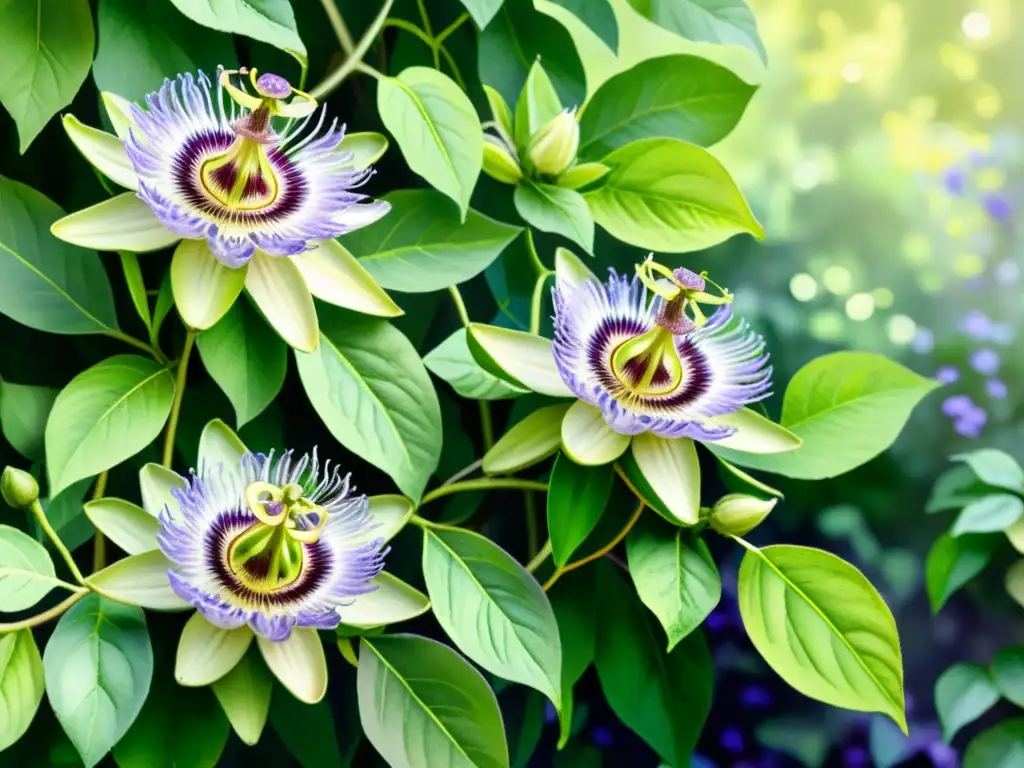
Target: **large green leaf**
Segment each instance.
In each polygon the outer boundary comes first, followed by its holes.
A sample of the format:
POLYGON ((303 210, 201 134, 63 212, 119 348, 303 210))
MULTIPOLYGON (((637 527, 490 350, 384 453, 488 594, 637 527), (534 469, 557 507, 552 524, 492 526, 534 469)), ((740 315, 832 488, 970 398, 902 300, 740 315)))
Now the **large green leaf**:
POLYGON ((204 366, 227 396, 235 410, 237 427, 240 427, 259 415, 273 400, 281 390, 287 370, 287 346, 250 305, 247 301, 239 300, 217 324, 199 335, 196 342, 204 366))
POLYGON ((54 114, 72 101, 88 74, 93 56, 95 38, 88 0, 36 0, 36 2, 6 2, 0 5, 0 46, 4 59, 4 75, 0 80, 0 101, 19 127, 20 151, 24 152, 54 114))
POLYGON ((363 732, 392 768, 424 768, 441 764, 450 768, 509 768, 509 759, 501 716, 496 699, 483 677, 454 651, 438 642, 414 635, 399 634, 361 639, 357 680, 358 703, 363 732))
POLYGON ((702 624, 721 598, 721 578, 705 542, 690 530, 671 525, 653 514, 644 514, 626 539, 629 572, 642 602, 655 614, 668 636, 668 651, 702 624))
POLYGON ((29 327, 53 333, 72 334, 100 333, 118 328, 109 279, 96 252, 73 246, 55 238, 49 231, 50 224, 65 215, 63 211, 45 196, 27 186, 0 176, 0 209, 5 213, 0 219, 0 312, 29 327))
POLYGON ((45 548, 30 536, 11 526, 0 525, 0 612, 17 612, 32 607, 56 586, 56 576, 53 563, 45 548))
POLYGON ((756 88, 742 80, 729 70, 703 58, 682 54, 643 61, 604 82, 590 100, 580 120, 580 157, 598 161, 615 149, 648 137, 674 138, 707 147, 724 138, 737 124, 756 88))
MULTIPOLYGON (((467 217, 469 201, 482 167, 483 157, 483 135, 478 116, 468 97, 453 80, 437 70, 424 67, 411 67, 404 70, 396 77, 383 78, 378 84, 377 105, 383 124, 394 136, 410 169, 458 204, 462 221, 467 217)), ((388 220, 397 218, 393 211, 388 220)))
POLYGON ((1019 493, 1024 493, 1024 470, 1012 456, 997 449, 986 448, 954 456, 953 460, 964 462, 979 480, 988 485, 1013 491, 1019 493))
POLYGON ((489 218, 470 209, 463 221, 439 192, 422 190, 398 190, 383 197, 393 206, 390 214, 379 222, 345 236, 344 243, 379 284, 385 288, 412 293, 436 291, 469 280, 487 268, 515 238, 522 229, 489 218))
POLYGON ((972 663, 960 663, 947 668, 939 677, 935 685, 935 706, 943 731, 943 739, 949 744, 961 728, 977 720, 999 700, 999 693, 994 686, 989 671, 983 665, 972 663))
POLYGON ((589 254, 593 254, 594 236, 594 221, 586 202, 581 194, 573 190, 549 184, 521 184, 516 187, 514 194, 514 201, 518 213, 525 221, 540 231, 562 235, 577 244, 589 254))
POLYGON ((54 712, 87 767, 92 768, 128 730, 141 710, 149 692, 153 668, 153 655, 144 615, 141 609, 116 603, 93 594, 84 598, 63 615, 45 649, 43 660, 47 694, 54 712))
POLYGON ((1024 764, 1024 716, 1004 721, 978 734, 968 745, 964 755, 963 768, 1021 768, 1024 764))
POLYGON ((1024 708, 1024 645, 1005 646, 998 651, 993 659, 991 669, 991 676, 995 687, 1002 696, 1020 707, 1024 708))
POLYGON ((843 351, 816 358, 799 370, 790 381, 784 397, 781 424, 803 440, 803 444, 795 450, 780 454, 758 455, 708 445, 716 454, 735 464, 800 479, 821 479, 845 473, 865 463, 886 449, 895 441, 912 410, 937 384, 880 355, 865 352, 843 351))
POLYGON ((484 29, 498 11, 502 4, 503 0, 459 0, 469 13, 480 29, 484 29))
POLYGON ((294 14, 289 0, 170 0, 182 13, 197 23, 215 30, 242 35, 274 46, 294 56, 304 71, 307 66, 307 54, 306 49, 297 31, 294 14))
POLYGON ((626 144, 603 158, 602 163, 613 168, 599 188, 585 195, 595 221, 615 237, 631 245, 668 253, 680 253, 703 249, 718 244, 738 233, 749 233, 762 240, 764 232, 725 167, 707 149, 673 138, 648 138, 626 144))
POLYGON ((431 528, 424 531, 423 573, 435 617, 460 650, 485 669, 503 678, 531 686, 545 694, 559 708, 560 702, 562 662, 557 623, 546 596, 532 575, 502 549, 479 534, 454 528, 431 528))
POLYGON ((5 750, 20 739, 32 722, 44 693, 44 677, 41 657, 30 629, 23 629, 0 637, 0 751, 5 750))
POLYGON ((578 546, 584 541, 597 524, 609 499, 614 475, 606 466, 591 467, 578 465, 563 455, 558 455, 551 472, 547 497, 547 520, 553 558, 557 566, 564 566, 578 546))
POLYGON ((971 502, 958 515, 950 530, 951 535, 958 536, 968 533, 981 533, 1003 531, 1019 521, 1024 515, 1024 503, 1019 496, 1006 493, 994 493, 971 502))
POLYGON ((48 421, 45 438, 51 493, 55 495, 76 481, 108 469, 136 454, 158 437, 169 415, 174 391, 174 379, 169 371, 150 360, 134 355, 118 355, 101 362, 75 377, 57 397, 48 421))
POLYGON ((44 437, 46 421, 59 390, 49 387, 16 384, 0 380, 0 429, 7 440, 19 453, 29 459, 40 460, 44 458, 44 437))
POLYGON ((573 688, 593 661, 595 655, 597 627, 597 601, 593 588, 590 574, 578 570, 566 574, 551 588, 548 594, 557 620, 563 657, 562 674, 562 711, 560 719, 559 749, 563 748, 570 735, 573 722, 573 688))
POLYGON ((807 547, 780 545, 759 550, 748 546, 739 572, 738 599, 743 624, 756 649, 786 682, 804 695, 843 708, 887 714, 906 732, 904 704, 902 659, 895 621, 881 596, 856 568, 830 553, 807 547))
POLYGON ((212 683, 212 689, 235 732, 244 743, 253 745, 257 743, 267 722, 273 687, 273 678, 254 644, 229 672, 212 683))
POLYGON ((993 536, 969 534, 955 537, 943 533, 933 544, 928 554, 925 567, 925 578, 927 590, 933 613, 937 613, 944 605, 950 596, 981 572, 992 558, 998 539, 993 536))
POLYGON ((341 310, 322 308, 320 321, 321 337, 319 348, 312 354, 296 353, 299 373, 310 402, 332 434, 342 445, 389 474, 405 495, 419 499, 439 460, 442 437, 440 407, 428 374, 416 350, 403 334, 385 321, 368 318, 341 310))
POLYGON ((459 328, 423 358, 424 363, 427 369, 450 384, 457 393, 465 398, 479 400, 493 400, 511 398, 524 394, 526 390, 503 381, 481 367, 472 356, 467 341, 465 328, 459 328))
POLYGON ((976 500, 992 492, 996 489, 981 482, 968 465, 954 465, 937 478, 933 486, 924 511, 929 514, 950 510, 959 510, 976 500))
POLYGON ((710 653, 701 632, 692 632, 670 653, 665 653, 664 644, 632 590, 610 564, 601 562, 595 589, 599 608, 595 662, 602 690, 609 705, 622 722, 653 748, 667 764, 687 767, 711 707, 713 687, 713 666, 710 653))
POLYGON ((614 52, 618 51, 618 24, 612 4, 607 0, 551 0, 557 5, 561 6, 572 13, 614 52))
POLYGON ((339 747, 332 711, 327 701, 322 701, 312 706, 300 701, 282 687, 276 687, 272 699, 270 713, 270 722, 276 733, 302 768, 340 768, 344 765, 339 747))
POLYGON ((586 99, 586 84, 583 66, 572 39, 564 27, 553 19, 535 10, 532 0, 505 0, 500 11, 480 36, 478 47, 478 67, 481 81, 499 92, 508 104, 515 104, 532 66, 539 57, 563 104, 567 106, 581 106, 586 99))
POLYGON ((147 94, 157 90, 165 77, 173 78, 180 73, 193 73, 202 70, 212 77, 218 64, 230 67, 235 58, 230 37, 192 23, 171 5, 170 0, 100 0, 97 13, 98 43, 96 58, 93 64, 93 77, 99 90, 112 92, 129 100, 141 103, 147 94))
POLYGON ((758 33, 756 20, 745 0, 628 0, 629 4, 643 16, 661 27, 693 41, 737 45, 742 46, 756 53, 764 63, 767 59, 766 51, 758 33))

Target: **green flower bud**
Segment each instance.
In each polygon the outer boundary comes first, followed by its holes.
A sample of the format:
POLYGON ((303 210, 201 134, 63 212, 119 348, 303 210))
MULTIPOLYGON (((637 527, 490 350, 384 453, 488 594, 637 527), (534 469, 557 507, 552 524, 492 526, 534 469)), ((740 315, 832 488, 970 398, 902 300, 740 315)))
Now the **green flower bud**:
POLYGON ((724 496, 717 502, 712 510, 710 524, 714 530, 724 535, 730 534, 740 536, 747 534, 758 526, 768 515, 777 503, 778 499, 765 500, 743 494, 734 493, 724 496))
POLYGON ((489 176, 502 183, 514 185, 519 183, 522 179, 522 173, 517 161, 501 141, 485 135, 483 162, 483 169, 489 176))
POLYGON ((528 152, 533 167, 540 175, 557 177, 574 163, 579 145, 579 128, 574 111, 564 110, 536 133, 531 139, 528 152))
POLYGON ((557 182, 558 186, 575 190, 597 181, 608 173, 612 169, 600 163, 593 162, 574 165, 562 174, 557 182))
POLYGON ((27 509, 39 498, 39 486, 32 474, 8 465, 0 476, 0 493, 7 504, 16 509, 27 509))

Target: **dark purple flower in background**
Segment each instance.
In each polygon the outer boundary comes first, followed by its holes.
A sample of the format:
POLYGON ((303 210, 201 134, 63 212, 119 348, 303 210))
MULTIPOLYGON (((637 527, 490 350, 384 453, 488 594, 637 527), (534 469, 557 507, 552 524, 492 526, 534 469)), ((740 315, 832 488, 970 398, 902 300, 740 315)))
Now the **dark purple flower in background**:
POLYGON ((730 726, 722 731, 720 738, 721 746, 728 752, 735 754, 742 752, 744 748, 744 740, 742 734, 738 728, 730 726))
POLYGON ((949 365, 942 365, 936 372, 934 378, 938 381, 944 384, 952 384, 959 380, 960 376, 959 370, 955 366, 949 365))
POLYGON ((959 196, 963 194, 966 188, 968 177, 966 171, 961 167, 955 166, 951 166, 944 171, 942 180, 945 188, 950 194, 959 196))
POLYGON ((843 762, 844 768, 869 768, 872 764, 872 760, 868 750, 864 747, 859 745, 856 745, 845 748, 843 755, 843 762))
POLYGON ((766 709, 772 706, 773 698, 771 694, 766 687, 756 684, 752 684, 745 687, 741 693, 741 702, 744 707, 755 709, 766 709))
POLYGON ((603 726, 595 726, 591 731, 591 738, 594 744, 600 749, 609 749, 614 743, 614 737, 611 730, 603 726))
POLYGON ((986 212, 992 219, 1002 222, 1009 220, 1013 212, 1013 206, 1009 198, 1002 194, 997 192, 989 192, 984 195, 982 199, 982 206, 986 212))
POLYGON ((971 367, 977 372, 983 375, 990 376, 994 375, 998 372, 1000 365, 1000 357, 996 351, 986 348, 982 348, 977 350, 971 354, 970 361, 971 367))
POLYGON ((951 418, 958 417, 972 410, 975 406, 969 396, 961 394, 948 397, 944 400, 941 407, 943 414, 951 418))

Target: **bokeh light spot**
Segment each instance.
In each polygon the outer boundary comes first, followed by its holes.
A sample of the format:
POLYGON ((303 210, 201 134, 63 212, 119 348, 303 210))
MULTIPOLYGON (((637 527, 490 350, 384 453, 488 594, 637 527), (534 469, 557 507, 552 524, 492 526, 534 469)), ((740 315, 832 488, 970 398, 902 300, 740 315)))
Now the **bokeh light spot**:
POLYGON ((973 11, 966 14, 961 21, 961 27, 966 37, 972 40, 982 40, 987 38, 991 33, 991 21, 986 13, 979 11, 973 11))
POLYGON ((873 289, 872 294, 875 306, 881 309, 888 309, 893 306, 895 297, 891 289, 884 287, 873 289))
POLYGON ((796 300, 803 302, 811 301, 817 295, 818 287, 817 282, 813 276, 807 273, 797 273, 790 279, 790 292, 796 300))
POLYGON ((873 296, 869 293, 862 292, 850 296, 846 303, 845 308, 847 316, 852 320, 857 321, 863 321, 869 319, 875 311, 875 302, 873 296))
POLYGON ((897 314, 889 318, 887 325, 887 334, 890 340, 895 344, 902 346, 908 345, 917 338, 918 332, 918 328, 916 322, 911 318, 905 315, 897 314))
POLYGON ((853 277, 849 269, 841 265, 832 265, 825 269, 822 275, 822 281, 826 289, 830 292, 836 295, 845 295, 849 293, 853 285, 853 277))

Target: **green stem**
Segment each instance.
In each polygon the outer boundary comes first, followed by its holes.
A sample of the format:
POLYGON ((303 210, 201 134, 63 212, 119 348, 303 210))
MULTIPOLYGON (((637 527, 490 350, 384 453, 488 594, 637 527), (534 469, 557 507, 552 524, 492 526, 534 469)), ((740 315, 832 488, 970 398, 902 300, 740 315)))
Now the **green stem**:
POLYGON ((427 34, 433 39, 433 34, 432 29, 424 0, 416 0, 423 24, 423 27, 427 34))
POLYGON ((547 491, 547 484, 540 482, 511 477, 509 478, 481 478, 459 482, 441 486, 429 492, 423 498, 420 507, 439 498, 457 493, 481 490, 512 489, 518 489, 540 491, 547 491))
POLYGON ((527 490, 524 495, 526 511, 527 536, 528 552, 531 558, 534 557, 539 550, 539 529, 536 504, 533 492, 527 490))
POLYGON ((353 55, 354 45, 351 35, 343 18, 339 10, 335 4, 334 0, 321 0, 322 5, 341 46, 343 52, 348 56, 353 55))
POLYGON ((528 251, 531 261, 538 276, 548 274, 552 273, 543 263, 540 259, 536 247, 532 229, 527 228, 525 238, 528 251))
POLYGON ((464 23, 470 18, 469 12, 463 12, 459 17, 443 30, 434 38, 435 44, 439 46, 464 23))
POLYGON ((196 335, 194 331, 189 331, 186 336, 185 343, 179 363, 173 400, 164 443, 162 461, 163 466, 170 469, 174 450, 174 440, 186 384, 187 370, 190 355, 196 335))
POLYGON ((440 52, 445 58, 453 73, 457 84, 464 92, 468 91, 466 82, 463 77, 461 71, 456 62, 445 45, 436 45, 435 50, 440 52))
POLYGON ((549 272, 545 272, 538 276, 534 287, 531 304, 530 334, 536 335, 540 333, 541 313, 543 305, 543 292, 549 272))
POLYGON ((0 635, 38 626, 60 615, 77 602, 89 594, 89 590, 83 587, 76 587, 72 595, 46 611, 36 615, 16 622, 6 623, 0 623, 0 635))
POLYGON ((550 539, 548 539, 537 554, 532 558, 526 566, 526 570, 531 573, 535 572, 552 553, 552 547, 550 539))
POLYGON ((394 0, 385 0, 384 5, 354 49, 352 53, 340 67, 332 73, 310 92, 314 99, 322 99, 339 85, 351 72, 360 67, 363 58, 383 26, 392 7, 394 0))
POLYGON ((493 447, 495 441, 493 424, 489 405, 487 401, 483 400, 478 400, 480 414, 482 439, 485 453, 493 447))
MULTIPOLYGON (((105 539, 103 533, 97 530, 94 538, 93 549, 93 571, 99 571, 105 566, 106 556, 106 552, 105 539)), ((98 477, 92 495, 93 500, 99 499, 104 495, 108 478, 108 471, 103 471, 98 477)))
POLYGON ((612 551, 629 533, 639 519, 645 507, 644 503, 640 501, 633 515, 616 537, 604 547, 593 553, 557 569, 542 588, 546 592, 557 582, 560 577, 566 573, 579 568, 586 564, 603 557, 612 551))
POLYGON ((116 339, 142 350, 153 357, 157 362, 163 365, 167 362, 166 357, 154 347, 144 342, 118 330, 109 329, 102 332, 105 336, 116 339))
POLYGON ((482 466, 483 460, 481 459, 477 459, 453 475, 441 484, 444 485, 449 485, 454 483, 473 473, 482 466))
POLYGON ((387 19, 384 24, 384 28, 392 27, 404 30, 412 34, 422 41, 433 50, 434 48, 434 40, 418 27, 405 19, 387 19))
POLYGON ((74 560, 71 553, 60 538, 49 522, 41 505, 37 498, 30 506, 31 511, 36 518, 41 528, 51 541, 66 563, 70 571, 77 582, 81 584, 86 584, 85 579, 74 560))
POLYGON ((471 322, 465 303, 457 286, 454 285, 449 287, 449 291, 455 305, 455 307, 463 326, 468 327, 471 322))

